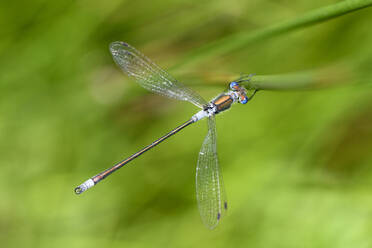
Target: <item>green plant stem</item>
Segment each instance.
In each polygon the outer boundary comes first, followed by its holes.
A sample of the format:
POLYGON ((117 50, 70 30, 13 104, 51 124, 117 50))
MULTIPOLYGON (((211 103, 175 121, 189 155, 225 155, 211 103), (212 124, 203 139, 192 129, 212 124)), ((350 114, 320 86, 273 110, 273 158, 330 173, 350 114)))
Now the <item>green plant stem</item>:
POLYGON ((345 1, 317 9, 309 12, 293 20, 282 22, 257 31, 247 31, 236 33, 231 35, 209 43, 187 54, 179 61, 182 61, 170 69, 173 70, 191 65, 193 66, 213 57, 219 56, 241 48, 252 43, 271 37, 282 34, 305 27, 310 26, 330 20, 357 10, 372 6, 372 0, 345 0, 345 1))
POLYGON ((328 77, 328 81, 322 76, 310 73, 305 73, 301 74, 299 73, 297 74, 275 75, 261 75, 253 76, 249 82, 244 83, 244 86, 249 89, 265 90, 276 91, 301 90, 306 90, 317 89, 331 86, 332 85, 338 85, 346 83, 344 79, 336 80, 336 78, 328 77))
MULTIPOLYGON (((308 90, 324 88, 358 82, 361 78, 355 75, 359 75, 358 70, 345 63, 341 63, 339 64, 320 69, 309 71, 277 75, 253 75, 248 82, 241 83, 248 89, 266 90, 275 91, 302 90, 308 90)), ((182 76, 183 81, 193 82, 194 85, 211 86, 217 86, 226 85, 230 82, 236 80, 241 76, 237 75, 233 75, 199 74, 193 76, 189 74, 188 76, 182 76)))

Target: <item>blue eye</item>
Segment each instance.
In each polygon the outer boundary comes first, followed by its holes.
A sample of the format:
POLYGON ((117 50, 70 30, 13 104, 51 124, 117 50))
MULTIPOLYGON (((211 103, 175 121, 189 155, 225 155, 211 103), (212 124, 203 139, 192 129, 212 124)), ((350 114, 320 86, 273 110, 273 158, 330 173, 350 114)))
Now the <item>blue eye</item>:
POLYGON ((242 104, 246 104, 248 102, 248 98, 246 96, 244 99, 239 102, 242 104))
POLYGON ((234 87, 240 85, 236 82, 234 81, 230 83, 230 89, 234 90, 234 87))

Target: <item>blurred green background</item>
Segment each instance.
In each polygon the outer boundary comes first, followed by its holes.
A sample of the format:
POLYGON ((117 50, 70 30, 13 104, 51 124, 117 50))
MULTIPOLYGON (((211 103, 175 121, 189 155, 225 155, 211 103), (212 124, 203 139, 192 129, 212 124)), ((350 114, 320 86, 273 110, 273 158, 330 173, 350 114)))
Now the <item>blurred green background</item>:
POLYGON ((198 213, 195 196, 195 170, 199 149, 206 133, 206 122, 201 122, 191 126, 133 162, 107 180, 80 196, 73 194, 74 187, 141 148, 188 119, 197 110, 193 105, 164 98, 147 92, 126 77, 114 63, 108 50, 109 42, 120 40, 128 42, 166 69, 180 63, 185 55, 206 44, 238 32, 253 32, 280 22, 297 18, 311 10, 339 2, 334 0, 296 1, 245 1, 241 0, 207 1, 174 0, 132 1, 115 0, 101 1, 70 1, 1 1, 0 6, 0 239, 1 247, 217 247, 354 247, 372 247, 372 241, 372 33, 372 9, 367 8, 317 25, 252 43, 241 49, 172 71, 173 75, 208 99, 224 90, 228 81, 216 86, 185 80, 188 74, 254 73, 268 75, 316 69, 343 62, 347 68, 357 68, 356 74, 349 79, 349 84, 316 91, 262 91, 247 105, 236 105, 232 110, 217 117, 219 159, 223 172, 227 195, 230 205, 229 212, 216 230, 210 231, 203 226, 198 213))

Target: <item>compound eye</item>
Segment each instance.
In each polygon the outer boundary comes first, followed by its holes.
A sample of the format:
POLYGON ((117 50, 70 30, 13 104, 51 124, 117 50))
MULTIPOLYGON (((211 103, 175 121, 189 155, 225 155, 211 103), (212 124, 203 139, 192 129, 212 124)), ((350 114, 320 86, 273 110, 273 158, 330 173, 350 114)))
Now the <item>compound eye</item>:
POLYGON ((239 85, 237 82, 234 81, 230 83, 230 88, 231 90, 235 90, 237 89, 233 88, 239 85))
POLYGON ((242 96, 239 98, 239 102, 242 104, 246 104, 248 102, 248 98, 246 96, 242 96))

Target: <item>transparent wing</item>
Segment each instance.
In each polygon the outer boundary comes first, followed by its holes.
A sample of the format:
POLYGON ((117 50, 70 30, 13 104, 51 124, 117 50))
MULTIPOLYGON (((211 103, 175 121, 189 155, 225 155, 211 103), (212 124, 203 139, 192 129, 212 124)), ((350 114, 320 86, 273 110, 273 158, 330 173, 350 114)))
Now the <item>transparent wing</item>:
POLYGON ((219 167, 216 148, 216 130, 214 116, 208 118, 208 133, 202 145, 199 155, 196 174, 196 187, 198 207, 203 222, 207 227, 211 229, 215 228, 227 210, 227 204, 221 171, 219 167))
POLYGON ((207 103, 201 96, 189 88, 180 83, 137 50, 126 43, 117 41, 110 44, 110 50, 114 60, 124 72, 135 79, 140 85, 146 89, 164 96, 190 102, 201 108, 207 103))

